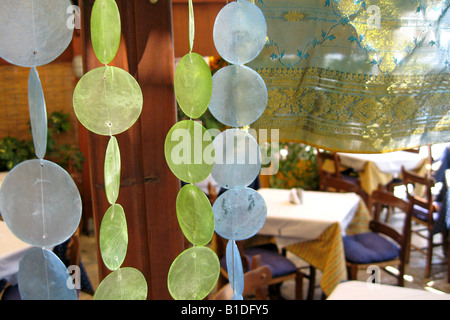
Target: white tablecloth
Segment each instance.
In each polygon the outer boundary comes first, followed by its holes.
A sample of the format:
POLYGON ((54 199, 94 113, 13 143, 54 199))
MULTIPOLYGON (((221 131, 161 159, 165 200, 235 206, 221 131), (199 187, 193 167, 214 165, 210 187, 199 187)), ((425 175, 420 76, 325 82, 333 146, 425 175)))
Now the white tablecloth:
POLYGON ((23 242, 14 235, 7 227, 5 222, 0 221, 0 279, 5 279, 14 286, 17 282, 17 274, 19 269, 19 265, 20 261, 25 254, 32 246, 28 244, 23 242))
POLYGON ((397 176, 401 171, 402 165, 408 170, 414 170, 422 163, 426 156, 420 153, 416 153, 404 151, 393 152, 376 154, 367 154, 345 153, 338 153, 341 165, 347 167, 354 169, 356 171, 361 171, 367 162, 373 162, 381 172, 388 173, 397 176))
POLYGON ((381 284, 376 284, 360 281, 349 281, 340 283, 329 296, 326 300, 450 300, 450 294, 440 294, 429 292, 425 290, 408 288, 381 284))
POLYGON ((303 191, 302 203, 297 205, 290 202, 289 197, 290 190, 270 188, 262 188, 257 191, 263 196, 266 203, 268 212, 266 221, 258 234, 275 236, 278 245, 282 247, 301 241, 306 241, 316 239, 330 226, 335 222, 339 222, 342 230, 345 230, 353 218, 358 208, 360 201, 360 197, 354 193, 339 193, 315 191, 303 191))

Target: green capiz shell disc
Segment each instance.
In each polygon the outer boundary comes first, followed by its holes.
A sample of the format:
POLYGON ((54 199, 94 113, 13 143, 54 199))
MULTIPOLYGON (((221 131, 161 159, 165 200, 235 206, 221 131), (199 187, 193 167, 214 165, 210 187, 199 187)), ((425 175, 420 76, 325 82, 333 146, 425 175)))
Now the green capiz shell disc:
POLYGON ((105 190, 108 200, 110 204, 114 204, 117 200, 119 194, 120 184, 121 163, 121 159, 119 146, 116 137, 112 136, 108 144, 105 157, 104 170, 105 190))
POLYGON ((143 102, 143 97, 141 89, 134 77, 122 69, 116 67, 106 66, 94 69, 90 71, 81 78, 74 91, 73 101, 73 105, 75 113, 80 122, 90 131, 100 135, 115 135, 123 132, 129 129, 137 120, 142 112, 143 102))
POLYGON ((214 233, 214 216, 210 202, 204 192, 196 186, 188 184, 183 187, 178 194, 176 201, 176 209, 178 221, 185 236, 191 243, 197 246, 204 246, 210 242, 214 233))
POLYGON ((169 269, 168 278, 168 286, 171 296, 176 300, 200 300, 204 298, 209 294, 216 284, 220 273, 220 263, 218 258, 214 251, 207 247, 192 247, 182 252, 174 261, 169 269))
POLYGON ((204 114, 208 107, 212 95, 213 83, 210 68, 203 57, 196 53, 189 53, 182 58, 178 64, 175 72, 174 87, 176 98, 180 107, 185 114, 191 118, 198 118, 204 114))
POLYGON ((102 259, 107 268, 111 270, 117 270, 122 264, 126 256, 128 244, 128 234, 126 218, 123 207, 118 204, 113 204, 106 212, 102 220, 99 235, 99 242, 102 259))
POLYGON ((148 286, 145 278, 141 272, 135 268, 125 267, 117 270, 110 274, 101 282, 96 291, 94 296, 94 300, 144 300, 147 298, 148 290, 148 286))
POLYGON ((119 47, 121 35, 121 25, 120 14, 115 0, 96 0, 93 6, 91 16, 91 39, 94 52, 97 58, 101 63, 106 64, 110 63, 116 55, 119 47))
POLYGON ((165 155, 168 166, 176 177, 188 183, 197 183, 206 179, 211 172, 213 167, 215 154, 211 136, 207 130, 200 124, 192 120, 184 120, 175 124, 169 131, 166 137, 165 144, 165 155))

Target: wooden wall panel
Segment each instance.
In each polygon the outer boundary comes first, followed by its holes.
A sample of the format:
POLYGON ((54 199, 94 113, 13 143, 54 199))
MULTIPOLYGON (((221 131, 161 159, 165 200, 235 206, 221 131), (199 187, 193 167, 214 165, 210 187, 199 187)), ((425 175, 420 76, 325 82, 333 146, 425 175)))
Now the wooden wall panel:
MULTIPOLYGON (((166 134, 176 121, 176 105, 173 87, 174 61, 171 1, 165 0, 153 5, 147 0, 116 0, 121 13, 123 38, 117 56, 111 64, 129 71, 138 80, 144 95, 144 106, 140 119, 127 131, 117 136, 122 157, 121 185, 118 201, 124 208, 127 217, 129 244, 127 255, 123 266, 129 266, 139 269, 145 276, 149 285, 149 299, 171 299, 167 286, 167 276, 171 263, 184 250, 183 236, 176 217, 175 201, 181 184, 168 168, 164 155, 164 143, 166 134)), ((108 138, 88 132, 84 132, 87 136, 90 183, 92 187, 93 214, 97 237, 103 215, 109 206, 106 200, 103 173, 104 159, 108 138)), ((90 14, 94 0, 85 0, 80 2, 82 15, 82 40, 85 72, 101 65, 93 54, 89 30, 90 14)), ((99 279, 104 278, 109 272, 103 264, 99 254, 99 279)))
MULTIPOLYGON (((217 50, 215 48, 213 40, 213 28, 216 17, 220 10, 227 4, 228 0, 193 0, 195 21, 195 38, 193 51, 204 56, 218 56, 217 50)), ((175 57, 181 57, 189 52, 189 23, 188 0, 173 0, 173 29, 174 37, 175 57)))

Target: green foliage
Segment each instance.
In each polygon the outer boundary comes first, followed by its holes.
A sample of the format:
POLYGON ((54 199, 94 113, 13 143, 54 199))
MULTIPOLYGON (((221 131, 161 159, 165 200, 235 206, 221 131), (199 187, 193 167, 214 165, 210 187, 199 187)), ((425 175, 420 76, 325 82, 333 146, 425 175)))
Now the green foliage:
POLYGON ((29 159, 33 158, 34 154, 34 149, 32 145, 24 140, 20 140, 14 137, 7 136, 0 141, 0 171, 6 171, 11 170, 14 166, 23 161, 29 159))
POLYGON ((316 149, 303 143, 280 142, 279 150, 282 151, 284 149, 287 154, 285 157, 280 157, 278 173, 269 178, 271 188, 280 188, 287 189, 296 187, 305 189, 306 190, 317 190, 319 186, 319 177, 317 163, 316 149))
MULTIPOLYGON (((82 164, 85 159, 82 153, 76 148, 68 144, 57 145, 55 141, 55 136, 66 133, 70 130, 71 126, 69 119, 70 115, 60 111, 52 113, 48 119, 48 126, 47 147, 46 158, 58 164, 66 170, 71 166, 80 172, 82 169, 82 164)), ((7 136, 0 141, 0 171, 5 171, 10 170, 16 165, 23 161, 36 158, 33 143, 32 141, 20 140, 14 137, 7 136)))
POLYGON ((76 148, 69 144, 56 145, 55 137, 61 134, 68 132, 71 128, 71 124, 69 120, 70 115, 60 111, 56 111, 51 114, 48 119, 48 129, 47 150, 46 154, 48 158, 67 170, 71 166, 80 172, 82 169, 82 164, 85 159, 82 153, 76 148))

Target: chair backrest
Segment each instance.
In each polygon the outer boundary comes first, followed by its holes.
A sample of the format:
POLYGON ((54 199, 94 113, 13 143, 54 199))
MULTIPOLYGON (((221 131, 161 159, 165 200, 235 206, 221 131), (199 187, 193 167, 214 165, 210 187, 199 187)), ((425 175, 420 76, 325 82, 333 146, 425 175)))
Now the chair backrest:
POLYGON ((435 183, 434 179, 427 173, 423 175, 418 174, 402 167, 402 179, 406 189, 408 199, 413 205, 422 207, 423 209, 427 210, 428 214, 428 221, 430 224, 433 222, 433 218, 432 214, 436 209, 433 203, 432 188, 435 183), (414 191, 421 189, 420 195, 414 191))
POLYGON ((340 178, 341 177, 340 170, 340 163, 339 158, 336 152, 331 152, 319 149, 317 149, 317 162, 318 166, 319 174, 320 177, 325 176, 329 176, 329 175, 340 178), (333 164, 333 171, 325 170, 324 164, 325 165, 325 160, 330 160, 333 164))
MULTIPOLYGON (((244 297, 250 293, 255 291, 255 299, 259 300, 263 300, 267 299, 267 287, 272 278, 271 272, 269 266, 260 266, 259 268, 253 269, 249 271, 244 274, 244 290, 243 295, 244 297)), ((230 300, 233 295, 233 289, 229 283, 224 286, 213 296, 212 300, 230 300)))
POLYGON ((412 207, 412 204, 396 197, 394 194, 389 192, 383 188, 380 187, 372 193, 369 199, 369 206, 370 210, 373 210, 373 218, 368 225, 372 232, 380 233, 387 236, 396 242, 400 247, 400 251, 399 258, 400 262, 399 269, 399 274, 397 278, 399 286, 404 286, 404 281, 403 276, 405 271, 410 243, 412 207), (404 212, 405 214, 402 233, 401 234, 389 225, 379 220, 379 214, 382 208, 385 207, 397 208, 404 212))
POLYGON ((418 153, 416 154, 420 153, 420 147, 417 147, 413 148, 406 149, 403 151, 414 153, 418 153))
POLYGON ((368 200, 368 195, 362 188, 360 180, 356 178, 352 180, 345 179, 344 177, 340 172, 340 161, 337 153, 333 152, 325 152, 318 149, 318 157, 317 157, 319 173, 319 187, 321 191, 340 192, 353 192, 361 196, 366 204, 368 200), (333 161, 334 167, 334 173, 323 169, 324 162, 326 159, 333 161))
MULTIPOLYGON (((427 148, 426 153, 427 151, 427 157, 426 161, 427 167, 427 172, 431 174, 431 167, 434 161, 433 155, 432 152, 432 145, 430 144, 425 146, 423 146, 427 148)), ((421 153, 421 147, 414 147, 416 148, 412 148, 404 150, 405 151, 414 153, 418 154, 421 153)))
POLYGON ((359 194, 360 194, 362 189, 361 188, 360 184, 345 180, 343 178, 339 178, 334 176, 325 176, 322 181, 323 185, 321 188, 322 191, 346 192, 353 192, 359 194))
POLYGON ((392 193, 379 186, 377 190, 373 191, 369 199, 369 209, 372 214, 372 219, 370 222, 369 226, 372 231, 386 235, 398 243, 401 248, 401 254, 400 258, 404 263, 406 259, 407 250, 409 243, 411 228, 412 205, 411 203, 397 197, 392 193), (380 212, 386 207, 397 208, 405 214, 403 224, 402 232, 400 233, 389 225, 380 221, 380 212))
MULTIPOLYGON (((226 239, 221 237, 221 236, 216 233, 214 233, 212 241, 213 249, 221 260, 223 258, 226 256, 226 247, 227 245, 229 240, 226 239)), ((244 246, 243 241, 236 241, 236 244, 238 248, 241 258, 244 271, 245 270, 249 269, 250 263, 250 262, 247 257, 244 253, 244 246)))

